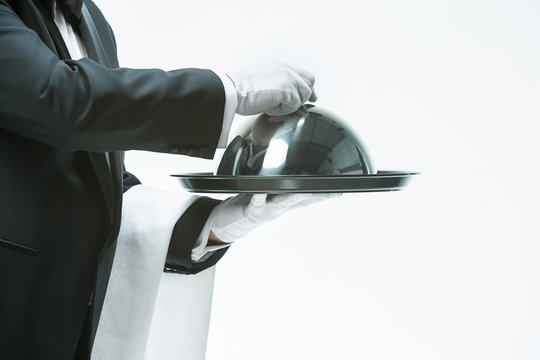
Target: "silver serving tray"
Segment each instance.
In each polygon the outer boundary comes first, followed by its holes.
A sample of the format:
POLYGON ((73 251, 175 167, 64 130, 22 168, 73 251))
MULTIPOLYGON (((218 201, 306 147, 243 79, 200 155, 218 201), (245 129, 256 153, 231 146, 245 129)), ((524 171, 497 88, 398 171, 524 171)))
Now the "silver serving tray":
POLYGON ((341 193, 395 191, 403 189, 417 172, 397 171, 380 171, 376 174, 366 175, 304 176, 294 175, 258 176, 238 175, 215 175, 211 173, 172 174, 177 178, 184 188, 191 192, 206 193, 269 193, 273 194, 294 193, 341 193))

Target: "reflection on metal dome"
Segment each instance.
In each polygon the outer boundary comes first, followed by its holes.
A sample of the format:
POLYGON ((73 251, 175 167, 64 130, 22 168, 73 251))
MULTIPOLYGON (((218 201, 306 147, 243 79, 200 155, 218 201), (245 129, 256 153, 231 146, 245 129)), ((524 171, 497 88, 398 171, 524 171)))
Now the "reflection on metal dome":
POLYGON ((304 175, 317 176, 340 175, 364 175, 375 174, 376 170, 370 158, 366 148, 352 130, 334 114, 324 109, 311 105, 305 105, 293 114, 282 116, 271 116, 263 114, 256 118, 249 132, 243 136, 237 136, 229 145, 225 151, 217 171, 217 175, 259 175, 263 176, 282 175, 304 175))

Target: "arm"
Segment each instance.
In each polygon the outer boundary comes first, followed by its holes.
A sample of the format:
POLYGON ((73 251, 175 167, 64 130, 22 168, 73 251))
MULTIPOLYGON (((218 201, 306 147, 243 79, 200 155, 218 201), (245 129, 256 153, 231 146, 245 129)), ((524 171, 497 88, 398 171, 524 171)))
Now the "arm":
POLYGON ((209 70, 187 69, 168 72, 156 69, 141 70, 121 68, 109 69, 89 59, 73 60, 60 60, 41 40, 36 33, 28 28, 9 7, 0 2, 0 114, 0 127, 16 134, 68 151, 102 151, 135 149, 185 154, 211 158, 220 135, 225 101, 223 86, 218 76, 209 70))

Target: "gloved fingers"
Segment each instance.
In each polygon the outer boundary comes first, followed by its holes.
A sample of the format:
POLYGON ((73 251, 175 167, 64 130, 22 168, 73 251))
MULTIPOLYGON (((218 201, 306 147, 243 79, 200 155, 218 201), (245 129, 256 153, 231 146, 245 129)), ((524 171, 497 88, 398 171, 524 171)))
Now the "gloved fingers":
POLYGON ((304 104, 310 97, 313 91, 313 85, 311 84, 307 81, 299 74, 297 74, 296 83, 296 89, 298 93, 301 103, 300 105, 304 104))
POLYGON ((213 209, 211 214, 208 220, 212 219, 212 228, 218 228, 224 225, 234 221, 245 216, 244 210, 250 202, 251 198, 251 194, 240 194, 235 196, 227 198, 219 204, 213 209))
POLYGON ((284 89, 281 98, 280 103, 278 106, 268 109, 265 111, 268 115, 277 116, 287 115, 295 112, 309 99, 312 93, 312 86, 298 73, 292 70, 292 79, 288 89, 284 89))
POLYGON ((251 194, 239 194, 235 196, 232 196, 226 199, 220 204, 218 206, 222 208, 227 207, 246 205, 251 201, 251 194))
POLYGON ((278 205, 281 207, 285 208, 293 206, 297 203, 305 200, 312 196, 309 194, 253 194, 251 199, 250 206, 257 208, 260 208, 269 205, 278 205))
POLYGON ((237 91, 238 99, 238 104, 236 112, 243 115, 253 115, 258 113, 265 112, 269 115, 274 116, 284 115, 293 113, 304 103, 309 100, 314 101, 316 100, 313 90, 315 79, 314 75, 303 69, 296 69, 284 63, 264 63, 242 71, 226 73, 234 84, 237 91))
MULTIPOLYGON (((280 105, 264 110, 265 113, 271 116, 280 116, 284 114, 289 114, 295 111, 297 107, 295 105, 287 104, 280 104, 280 105)), ((300 104, 300 102, 297 103, 300 104)))
POLYGON ((267 201, 267 194, 263 193, 265 194, 254 194, 251 196, 251 200, 249 206, 257 208, 260 208, 266 205, 267 201))
POLYGON ((282 91, 274 90, 273 91, 255 92, 248 93, 244 95, 239 97, 239 106, 236 112, 241 115, 255 115, 264 112, 270 115, 278 114, 279 115, 283 114, 283 112, 279 110, 281 103, 277 98, 280 98, 282 91), (276 110, 269 110, 269 104, 278 104, 270 107, 270 109, 278 109, 276 110), (268 111, 273 111, 272 113, 268 111))
POLYGON ((271 116, 278 116, 287 115, 293 113, 303 104, 301 92, 294 86, 290 89, 282 92, 280 101, 279 105, 264 110, 265 113, 271 116))
POLYGON ((242 194, 228 199, 216 207, 210 216, 212 220, 212 229, 216 237, 225 242, 231 242, 244 236, 255 228, 266 222, 277 218, 286 212, 293 209, 306 206, 329 198, 340 196, 342 194, 308 194, 252 194, 242 194), (249 198, 249 203, 244 203, 249 198))
POLYGON ((312 102, 316 102, 318 100, 318 96, 316 94, 314 89, 313 88, 311 95, 308 100, 308 101, 312 102))
POLYGON ((308 85, 311 89, 314 87, 315 81, 315 76, 307 70, 299 68, 295 68, 296 71, 299 75, 308 85))
POLYGON ((310 197, 296 204, 296 207, 304 207, 320 202, 324 200, 341 197, 343 193, 312 193, 310 197))
POLYGON ((309 115, 309 113, 306 107, 302 106, 300 106, 296 111, 290 114, 277 116, 271 116, 265 119, 268 121, 272 123, 294 123, 294 127, 296 124, 300 119, 304 118, 309 115))
POLYGON ((301 106, 294 114, 297 120, 305 119, 309 114, 308 110, 305 106, 301 106))
POLYGON ((315 93, 314 87, 315 81, 315 76, 311 73, 306 70, 298 68, 296 70, 301 78, 304 80, 309 87, 310 88, 310 92, 308 96, 304 102, 308 100, 312 102, 315 102, 318 98, 316 94, 315 93))
POLYGON ((279 194, 269 195, 266 200, 267 205, 274 205, 279 206, 282 208, 289 208, 293 207, 299 203, 304 201, 310 198, 312 194, 300 194, 279 194))

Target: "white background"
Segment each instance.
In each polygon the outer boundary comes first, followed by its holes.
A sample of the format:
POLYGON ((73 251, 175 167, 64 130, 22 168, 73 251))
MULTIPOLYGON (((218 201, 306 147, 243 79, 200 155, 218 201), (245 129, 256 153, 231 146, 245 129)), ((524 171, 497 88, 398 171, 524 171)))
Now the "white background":
MULTIPOLYGON (((540 359, 540 232, 536 223, 539 218, 540 92, 540 3, 536 1, 419 1, 306 1, 181 1, 99 0, 98 4, 116 31, 121 65, 136 68, 156 67, 166 69, 193 67, 233 70, 275 58, 316 73, 319 104, 345 117, 365 140, 379 169, 422 171, 404 192, 349 195, 292 213, 261 228, 235 244, 218 265, 207 360, 282 359, 540 359)), ((179 189, 170 172, 213 171, 216 162, 139 152, 128 154, 128 168, 149 185, 179 189)))

